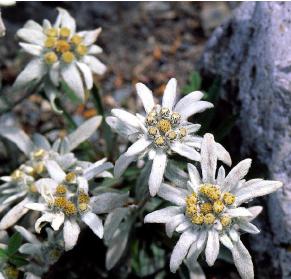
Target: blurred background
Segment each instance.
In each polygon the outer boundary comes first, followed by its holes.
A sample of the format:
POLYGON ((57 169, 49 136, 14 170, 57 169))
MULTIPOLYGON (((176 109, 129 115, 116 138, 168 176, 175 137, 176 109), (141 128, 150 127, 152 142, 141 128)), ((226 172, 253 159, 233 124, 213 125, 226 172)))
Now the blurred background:
MULTIPOLYGON (((270 170, 255 148, 241 148, 246 139, 241 130, 241 123, 245 120, 240 117, 241 102, 238 96, 240 75, 228 79, 213 71, 208 71, 203 54, 207 43, 211 46, 212 32, 219 26, 226 23, 240 5, 238 2, 88 2, 19 2, 16 6, 5 8, 2 12, 8 35, 0 40, 0 75, 2 79, 0 101, 0 113, 2 118, 13 116, 27 133, 39 132, 54 137, 54 129, 61 133, 65 126, 64 119, 53 113, 46 100, 35 94, 27 96, 26 92, 11 93, 10 87, 28 59, 20 50, 15 33, 27 20, 32 19, 40 23, 44 19, 55 20, 57 13, 55 8, 59 6, 67 9, 76 18, 78 29, 93 29, 100 26, 103 30, 96 43, 104 49, 100 59, 109 67, 104 77, 95 77, 95 82, 100 85, 103 105, 107 114, 114 107, 125 107, 134 112, 140 110, 140 103, 137 103, 134 84, 140 80, 153 90, 157 98, 161 97, 166 82, 172 77, 177 77, 180 95, 196 90, 203 90, 206 94, 206 99, 214 103, 217 108, 194 119, 202 124, 201 134, 209 131, 215 134, 216 140, 222 143, 229 150, 235 164, 246 156, 250 156, 254 159, 253 167, 256 171, 248 177, 269 177, 270 170)), ((66 278, 183 278, 183 272, 173 276, 168 270, 169 254, 162 254, 157 250, 159 262, 156 269, 145 273, 144 268, 154 257, 152 248, 146 255, 139 255, 140 247, 150 248, 151 243, 158 243, 161 248, 171 251, 168 238, 161 242, 159 235, 165 229, 161 226, 140 225, 132 236, 132 244, 125 260, 115 269, 110 272, 105 271, 104 262, 105 246, 88 230, 84 230, 76 247, 64 255, 45 277, 49 279, 66 278)), ((291 273, 287 273, 283 276, 277 262, 272 257, 268 241, 273 238, 266 209, 256 224, 266 231, 259 236, 243 237, 253 257, 257 278, 291 278, 291 273)), ((207 278, 239 278, 233 265, 224 261, 218 261, 214 268, 204 268, 207 278)), ((84 105, 72 106, 68 103, 68 110, 74 117, 77 122, 81 119, 88 118, 98 113, 90 100, 84 105)), ((6 153, 0 151, 0 175, 6 172, 12 167, 6 153)), ((228 35, 215 44, 227 45, 234 31, 227 29, 228 35)), ((282 244, 290 257, 290 246, 287 241, 282 244)), ((261 199, 253 203, 267 206, 266 199, 261 199)), ((237 44, 238 52, 243 52, 245 48, 237 44)), ((115 154, 109 154, 110 159, 114 159, 115 154)), ((254 10, 254 2, 249 8, 254 10)), ((275 258, 280 254, 274 252, 275 258)))

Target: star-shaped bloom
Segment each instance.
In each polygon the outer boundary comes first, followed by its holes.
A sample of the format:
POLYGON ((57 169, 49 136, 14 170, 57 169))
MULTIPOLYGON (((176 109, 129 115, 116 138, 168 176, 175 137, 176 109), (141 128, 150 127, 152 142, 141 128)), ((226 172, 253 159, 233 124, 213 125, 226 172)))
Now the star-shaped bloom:
MULTIPOLYGON (((173 77, 168 83, 165 89, 161 106, 155 104, 152 92, 143 83, 138 83, 136 86, 137 93, 142 102, 146 112, 146 117, 139 114, 135 115, 120 109, 113 109, 112 113, 114 116, 106 118, 107 123, 118 133, 128 138, 133 143, 128 149, 116 162, 114 170, 115 176, 119 177, 123 173, 130 163, 148 154, 150 160, 153 160, 152 167, 149 179, 149 190, 151 195, 155 196, 162 182, 164 173, 167 163, 167 156, 173 153, 176 153, 191 160, 200 161, 200 155, 197 149, 200 149, 202 138, 195 135, 201 125, 188 122, 188 118, 193 115, 213 107, 211 103, 201 100, 203 96, 203 92, 197 91, 188 94, 176 103, 176 93, 177 81, 173 77)), ((228 154, 222 146, 217 143, 217 149, 219 149, 219 156, 228 164, 232 164, 228 154)))
POLYGON ((195 264, 200 254, 205 250, 206 261, 210 267, 213 265, 218 256, 221 243, 231 251, 234 262, 242 278, 247 279, 254 278, 253 266, 250 254, 240 240, 240 234, 244 232, 253 233, 259 233, 259 229, 254 225, 250 221, 256 217, 262 209, 259 207, 246 208, 241 205, 257 197, 262 196, 273 192, 281 187, 282 183, 278 181, 271 181, 260 179, 252 179, 247 182, 244 178, 248 172, 251 165, 251 159, 246 159, 237 164, 226 176, 223 166, 219 168, 216 176, 217 164, 217 151, 213 136, 207 133, 204 137, 201 149, 201 175, 196 167, 192 164, 188 164, 189 181, 187 189, 175 187, 163 183, 157 195, 174 204, 173 206, 167 207, 148 214, 145 218, 145 222, 152 223, 165 223, 168 236, 172 236, 174 230, 182 234, 173 251, 170 262, 170 268, 172 272, 176 272, 185 257, 189 264, 195 264))
POLYGON ((89 226, 94 233, 102 239, 104 231, 102 221, 98 214, 108 213, 114 209, 122 206, 127 200, 128 194, 113 193, 103 193, 93 197, 89 197, 88 181, 104 172, 104 171, 113 167, 111 163, 101 160, 93 164, 92 163, 84 169, 79 166, 69 172, 64 172, 57 162, 50 160, 46 162, 46 167, 50 175, 51 179, 40 179, 35 183, 44 200, 38 203, 31 203, 26 205, 28 208, 42 212, 42 216, 36 221, 35 226, 36 232, 39 233, 43 225, 50 222, 53 229, 58 231, 63 224, 63 233, 65 245, 65 250, 69 250, 73 248, 77 242, 80 231, 80 223, 84 223, 89 226))
POLYGON ((101 31, 101 27, 95 30, 89 31, 76 32, 76 23, 74 18, 64 9, 58 8, 59 15, 53 25, 48 20, 44 20, 42 26, 34 21, 30 20, 17 32, 18 37, 23 40, 20 44, 24 51, 34 56, 34 57, 17 78, 14 85, 20 88, 27 85, 32 82, 42 82, 46 93, 50 99, 53 107, 56 109, 54 102, 55 99, 60 93, 58 89, 62 81, 66 83, 80 101, 84 102, 85 98, 85 91, 93 88, 93 73, 101 75, 105 72, 106 66, 97 59, 94 55, 100 54, 102 50, 100 47, 94 44, 101 31))
POLYGON ((24 163, 10 175, 1 177, 0 178, 4 183, 0 187, 1 202, 0 209, 0 213, 12 205, 14 205, 2 218, 0 222, 0 229, 5 230, 13 225, 28 212, 28 208, 24 207, 27 203, 36 202, 40 196, 35 185, 36 181, 41 178, 48 177, 48 174, 45 165, 46 160, 54 160, 58 162, 62 168, 66 170, 76 164, 80 164, 71 151, 84 141, 88 139, 96 130, 101 123, 102 117, 96 116, 86 121, 73 132, 63 139, 58 139, 51 145, 45 137, 38 134, 34 135, 32 140, 21 130, 15 127, 5 126, 0 126, 0 135, 14 142, 18 147, 26 156, 29 159, 24 163))

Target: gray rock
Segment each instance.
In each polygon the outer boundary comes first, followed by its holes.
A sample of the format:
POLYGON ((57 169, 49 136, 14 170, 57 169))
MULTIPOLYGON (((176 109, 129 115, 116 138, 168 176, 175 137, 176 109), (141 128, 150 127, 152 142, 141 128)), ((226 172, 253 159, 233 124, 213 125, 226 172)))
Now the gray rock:
POLYGON ((235 104, 240 113, 238 125, 243 139, 241 150, 242 154, 253 151, 258 155, 258 159, 267 166, 271 179, 281 180, 284 184, 283 190, 279 191, 266 200, 265 215, 260 220, 263 233, 250 239, 250 246, 255 263, 255 268, 257 272, 257 278, 291 278, 291 254, 290 250, 291 236, 291 88, 291 2, 244 2, 234 13, 232 18, 216 29, 209 40, 200 62, 200 68, 206 76, 220 75, 222 79, 223 98, 235 104))

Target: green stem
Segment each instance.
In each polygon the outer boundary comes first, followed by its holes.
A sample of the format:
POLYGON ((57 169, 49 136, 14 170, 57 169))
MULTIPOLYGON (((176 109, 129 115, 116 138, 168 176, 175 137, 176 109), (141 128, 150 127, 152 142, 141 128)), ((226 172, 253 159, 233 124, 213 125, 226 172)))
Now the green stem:
POLYGON ((68 113, 65 107, 65 105, 64 107, 58 98, 57 103, 57 107, 58 105, 59 109, 63 111, 63 115, 66 120, 68 124, 71 129, 75 130, 78 126, 73 118, 70 113, 68 113))

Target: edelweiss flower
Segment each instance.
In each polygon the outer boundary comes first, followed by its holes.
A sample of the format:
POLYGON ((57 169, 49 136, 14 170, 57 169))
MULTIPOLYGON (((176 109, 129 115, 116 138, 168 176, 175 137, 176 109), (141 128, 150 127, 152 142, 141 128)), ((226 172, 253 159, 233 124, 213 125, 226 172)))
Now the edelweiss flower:
POLYGON ((66 251, 72 249, 76 244, 80 230, 79 223, 81 221, 88 225, 99 238, 103 238, 103 227, 101 219, 96 214, 108 213, 114 208, 122 206, 127 198, 127 194, 105 193, 98 195, 94 197, 90 197, 88 193, 88 180, 103 172, 107 169, 112 168, 112 164, 101 160, 84 169, 77 167, 72 171, 65 173, 55 161, 47 161, 46 164, 47 169, 52 179, 42 179, 37 182, 36 185, 45 201, 43 202, 27 204, 27 207, 34 210, 42 211, 43 215, 36 221, 35 226, 36 232, 39 233, 44 222, 49 222, 54 230, 59 230, 60 226, 64 223, 63 232, 66 251))
POLYGON ((37 134, 33 136, 33 141, 21 130, 14 127, 0 126, 0 135, 14 142, 25 154, 29 159, 9 176, 0 177, 5 183, 0 186, 0 197, 1 204, 0 209, 0 213, 16 202, 16 205, 7 212, 0 222, 0 229, 6 229, 13 225, 23 216, 28 212, 28 208, 24 207, 27 203, 36 202, 40 196, 36 188, 35 183, 39 178, 49 177, 45 167, 46 160, 56 160, 61 167, 66 170, 79 162, 71 151, 77 147, 81 143, 89 138, 96 130, 101 123, 102 117, 96 116, 83 123, 80 127, 63 139, 59 139, 51 146, 47 139, 41 135, 37 134))
POLYGON ((15 87, 22 87, 33 81, 39 82, 43 78, 44 88, 46 93, 54 105, 53 101, 59 93, 57 89, 62 81, 66 83, 75 94, 80 101, 84 101, 85 97, 85 89, 91 90, 93 83, 93 77, 91 73, 102 74, 106 71, 106 66, 93 56, 102 52, 101 48, 94 44, 101 31, 101 27, 95 30, 89 31, 76 32, 76 22, 66 10, 58 8, 59 14, 53 26, 48 20, 44 20, 43 27, 30 19, 17 33, 18 37, 26 42, 19 45, 27 52, 31 54, 35 57, 17 78, 15 82, 15 87))
POLYGON ((188 163, 188 170, 190 179, 187 189, 178 188, 165 184, 162 185, 158 193, 159 196, 171 202, 176 205, 152 212, 145 217, 145 222, 154 223, 166 223, 166 232, 170 237, 175 230, 182 234, 174 249, 171 257, 170 266, 172 272, 175 272, 186 257, 188 264, 195 264, 201 252, 205 249, 206 262, 212 267, 219 253, 220 242, 232 252, 234 262, 242 278, 250 279, 254 277, 253 266, 250 254, 240 240, 240 232, 259 233, 258 228, 249 222, 261 212, 261 207, 252 207, 247 209, 241 205, 256 197, 268 194, 275 191, 281 187, 282 183, 278 181, 268 181, 261 179, 254 179, 247 181, 243 179, 248 172, 251 165, 251 160, 247 159, 240 162, 225 177, 225 171, 223 166, 220 167, 216 177, 217 159, 217 152, 213 136, 207 133, 204 137, 201 149, 201 162, 202 178, 194 165, 188 163))
MULTIPOLYGON (((176 97, 176 88, 177 84, 176 79, 171 79, 168 83, 165 89, 162 102, 162 106, 155 105, 152 92, 142 83, 138 83, 136 86, 137 93, 140 98, 147 113, 145 117, 138 114, 136 116, 121 109, 112 109, 113 117, 107 117, 106 120, 109 125, 120 134, 126 136, 130 141, 134 142, 128 149, 116 162, 114 172, 115 176, 119 176, 123 173, 130 163, 138 158, 148 154, 150 160, 153 160, 152 168, 149 180, 149 189, 152 196, 156 195, 162 181, 164 172, 167 164, 167 155, 175 152, 191 160, 200 161, 200 155, 196 149, 200 149, 202 138, 194 135, 201 125, 188 122, 187 119, 192 115, 213 107, 211 103, 201 100, 203 93, 199 91, 193 92, 184 97, 174 106, 176 97)), ((230 164, 230 159, 226 151, 221 145, 217 144, 217 148, 221 151, 220 153, 226 163, 230 164)))
POLYGON ((28 243, 26 243, 20 246, 19 251, 21 253, 29 255, 30 259, 30 263, 24 266, 23 268, 25 272, 26 278, 40 279, 44 273, 46 273, 51 265, 58 261, 64 250, 64 244, 62 238, 60 234, 55 234, 52 230, 48 228, 46 229, 47 235, 47 239, 43 241, 38 240, 35 235, 30 232, 22 226, 15 226, 16 232, 17 230, 28 243))

